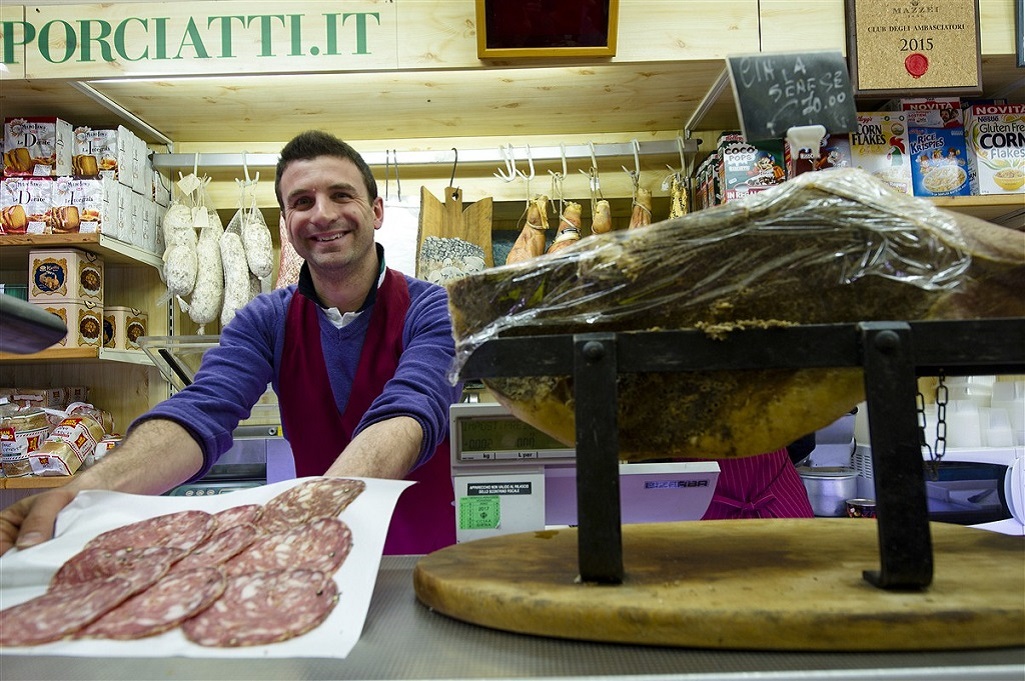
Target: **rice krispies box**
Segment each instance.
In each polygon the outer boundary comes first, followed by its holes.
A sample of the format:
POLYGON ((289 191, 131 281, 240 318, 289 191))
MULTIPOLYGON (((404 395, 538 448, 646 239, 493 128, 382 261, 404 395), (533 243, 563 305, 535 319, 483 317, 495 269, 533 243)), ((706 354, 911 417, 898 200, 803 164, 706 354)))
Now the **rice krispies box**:
POLYGON ((820 141, 818 152, 814 156, 809 148, 793 149, 789 143, 785 143, 784 154, 788 179, 806 172, 835 168, 851 167, 851 152, 848 134, 827 134, 820 141))
POLYGON ((49 177, 72 175, 72 160, 74 145, 73 129, 70 123, 55 117, 18 117, 20 118, 5 118, 3 152, 4 176, 18 176, 49 177))
POLYGON ((913 194, 922 197, 968 195, 972 194, 968 168, 968 162, 964 128, 958 125, 950 125, 951 120, 960 121, 960 109, 919 109, 908 111, 908 142, 912 165, 913 194))
POLYGON ((1025 104, 988 104, 971 106, 965 110, 965 129, 971 169, 975 176, 979 194, 1025 194, 1025 104))
POLYGON ((908 152, 907 113, 902 111, 857 113, 857 129, 850 134, 850 141, 852 166, 863 169, 881 180, 900 193, 912 194, 913 190, 911 171, 911 163, 908 152))

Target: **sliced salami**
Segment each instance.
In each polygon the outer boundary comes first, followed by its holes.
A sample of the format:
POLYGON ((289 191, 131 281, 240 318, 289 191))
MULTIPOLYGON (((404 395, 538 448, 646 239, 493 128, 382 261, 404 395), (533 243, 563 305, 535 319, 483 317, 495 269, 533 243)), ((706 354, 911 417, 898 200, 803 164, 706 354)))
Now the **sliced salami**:
POLYGON ((214 514, 218 524, 218 530, 223 530, 236 525, 243 524, 256 524, 263 510, 263 506, 259 504, 247 504, 229 508, 214 514))
POLYGON ((213 567, 222 564, 252 544, 259 535, 256 525, 248 524, 237 524, 217 532, 172 567, 172 571, 177 572, 202 567, 213 567))
POLYGON ((54 641, 74 633, 112 609, 132 595, 135 587, 128 581, 117 576, 51 590, 33 599, 0 611, 0 646, 30 646, 54 641))
POLYGON ((208 608, 225 590, 226 580, 222 571, 213 567, 202 567, 169 574, 147 590, 128 599, 107 612, 78 632, 77 637, 96 637, 126 640, 143 638, 166 631, 208 608))
POLYGON ((111 550, 160 546, 184 549, 190 551, 208 538, 216 528, 217 522, 212 514, 197 510, 188 510, 157 516, 133 523, 102 533, 86 544, 86 548, 103 548, 111 550))
POLYGON ((304 523, 319 517, 335 517, 362 493, 365 488, 364 481, 344 478, 324 478, 304 481, 275 496, 266 503, 258 525, 264 532, 273 533, 304 523))
POLYGON ((128 580, 138 592, 152 585, 166 573, 172 565, 181 559, 187 553, 181 549, 165 547, 152 547, 150 548, 109 550, 104 548, 90 548, 84 549, 70 558, 60 567, 51 580, 49 588, 52 590, 116 576, 128 580))
POLYGON ((186 620, 182 625, 185 636, 198 645, 216 647, 237 647, 268 644, 283 641, 308 632, 320 624, 331 612, 338 600, 338 591, 334 581, 315 571, 301 569, 257 573, 229 578, 224 594, 211 606, 196 616, 186 620))
POLYGON ((329 575, 333 574, 346 558, 352 548, 352 535, 349 526, 339 519, 331 517, 321 517, 281 533, 262 537, 226 563, 224 567, 229 576, 294 568, 302 568, 319 571, 329 575))

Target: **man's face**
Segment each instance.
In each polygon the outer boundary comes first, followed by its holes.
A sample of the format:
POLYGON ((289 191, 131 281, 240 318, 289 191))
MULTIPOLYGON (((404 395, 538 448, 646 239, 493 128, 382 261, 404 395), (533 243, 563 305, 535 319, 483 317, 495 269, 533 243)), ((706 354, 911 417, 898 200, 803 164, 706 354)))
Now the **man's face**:
POLYGON ((374 254, 374 230, 380 228, 383 216, 383 200, 379 197, 371 203, 360 172, 350 160, 330 156, 323 156, 308 160, 292 162, 286 168, 281 178, 280 185, 284 206, 283 216, 288 236, 298 255, 308 262, 312 271, 324 273, 332 269, 345 268, 374 254))

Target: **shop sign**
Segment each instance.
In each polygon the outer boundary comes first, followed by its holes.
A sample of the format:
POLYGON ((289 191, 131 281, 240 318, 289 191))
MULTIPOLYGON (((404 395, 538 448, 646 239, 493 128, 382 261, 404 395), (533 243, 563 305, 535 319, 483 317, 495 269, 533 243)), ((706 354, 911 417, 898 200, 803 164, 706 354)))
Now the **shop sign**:
POLYGON ((11 18, 6 10, 0 21, 0 57, 10 73, 23 72, 26 78, 85 78, 166 75, 203 75, 249 73, 323 72, 394 67, 396 60, 396 3, 378 0, 291 2, 233 1, 207 2, 25 6, 23 17, 11 18))
POLYGON ((979 95, 982 90, 980 31, 978 0, 846 0, 847 51, 855 94, 863 96, 979 95))

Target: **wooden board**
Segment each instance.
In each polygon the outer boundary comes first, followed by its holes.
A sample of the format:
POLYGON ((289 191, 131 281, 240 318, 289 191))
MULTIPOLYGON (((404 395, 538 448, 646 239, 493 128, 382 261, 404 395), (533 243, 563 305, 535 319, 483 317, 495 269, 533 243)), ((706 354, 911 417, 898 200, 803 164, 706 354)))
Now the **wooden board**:
POLYGON ((493 201, 491 197, 486 197, 463 208, 462 192, 459 188, 447 187, 443 203, 424 187, 421 187, 421 200, 417 250, 417 266, 419 271, 420 247, 426 238, 431 236, 441 238, 457 238, 483 248, 485 262, 488 267, 494 266, 492 247, 492 231, 493 201))
POLYGON ((460 543, 421 558, 413 572, 417 599, 437 611, 466 622, 513 632, 595 641, 724 649, 858 651, 967 649, 1025 645, 1025 539, 938 522, 931 525, 935 565, 933 585, 923 591, 885 591, 863 581, 862 570, 879 570, 876 524, 871 520, 838 518, 707 521, 623 526, 624 583, 617 585, 577 584, 577 538, 575 529, 508 535, 460 543))

